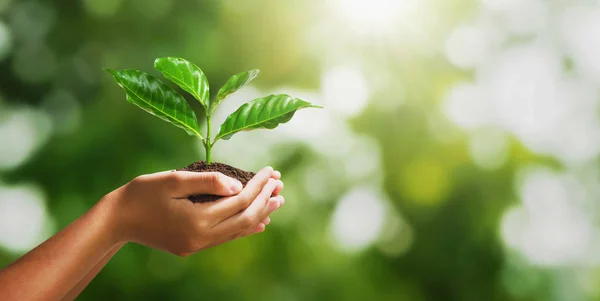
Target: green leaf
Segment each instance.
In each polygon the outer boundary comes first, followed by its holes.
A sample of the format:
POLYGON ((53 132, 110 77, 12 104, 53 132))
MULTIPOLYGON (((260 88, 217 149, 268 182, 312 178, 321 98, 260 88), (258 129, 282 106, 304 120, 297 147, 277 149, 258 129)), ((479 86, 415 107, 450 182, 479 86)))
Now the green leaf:
POLYGON ((162 82, 161 80, 149 74, 136 70, 127 69, 121 70, 106 69, 114 78, 118 85, 125 90, 127 101, 136 105, 149 113, 154 115, 172 124, 185 130, 188 134, 196 136, 203 140, 195 113, 182 96, 176 91, 162 82))
POLYGON ((246 84, 250 82, 258 76, 260 72, 257 68, 249 71, 240 73, 233 76, 224 84, 219 91, 216 98, 211 105, 211 113, 213 112, 220 102, 226 98, 229 95, 237 91, 246 84))
POLYGON ((288 122, 293 116, 296 111, 303 108, 322 108, 303 100, 284 94, 278 94, 256 99, 244 104, 233 113, 229 115, 221 126, 218 134, 214 140, 222 139, 228 140, 234 134, 238 132, 261 128, 273 129, 282 123, 288 122))
POLYGON ((157 58, 154 63, 154 67, 163 74, 164 77, 172 81, 199 101, 207 113, 210 102, 209 84, 205 75, 199 67, 188 61, 182 58, 172 57, 166 57, 162 58, 157 58))

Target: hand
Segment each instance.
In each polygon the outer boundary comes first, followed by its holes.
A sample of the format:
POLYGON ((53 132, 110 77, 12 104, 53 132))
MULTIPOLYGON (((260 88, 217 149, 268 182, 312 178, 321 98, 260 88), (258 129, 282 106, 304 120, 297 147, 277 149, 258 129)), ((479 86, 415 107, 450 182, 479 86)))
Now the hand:
POLYGON ((169 171, 137 177, 136 179, 107 195, 103 201, 111 203, 112 229, 116 241, 121 242, 132 241, 181 256, 186 256, 195 252, 244 236, 263 231, 270 221, 268 216, 283 204, 284 200, 279 194, 284 184, 279 180, 280 174, 269 167, 263 169, 242 189, 241 183, 220 173, 206 172, 202 173, 181 171, 173 172, 169 171), (213 194, 225 197, 214 202, 204 203, 193 203, 187 200, 187 196, 195 194, 213 194))
POLYGON ((93 207, 66 227, 7 267, 0 270, 0 300, 73 300, 126 241, 132 241, 183 256, 246 235, 262 231, 269 222, 268 215, 278 208, 285 200, 278 195, 283 187, 279 173, 270 168, 265 168, 258 173, 242 191, 240 183, 219 173, 166 172, 142 176, 110 193, 93 207), (191 194, 217 194, 225 197, 212 203, 193 203, 186 199, 191 194))

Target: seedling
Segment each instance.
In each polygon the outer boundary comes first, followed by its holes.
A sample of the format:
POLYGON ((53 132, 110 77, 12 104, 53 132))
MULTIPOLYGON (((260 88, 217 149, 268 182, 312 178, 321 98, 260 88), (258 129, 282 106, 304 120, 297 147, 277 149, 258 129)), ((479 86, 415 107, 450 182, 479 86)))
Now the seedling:
POLYGON ((206 151, 206 164, 211 165, 211 149, 219 139, 229 140, 236 133, 260 128, 273 129, 280 124, 288 122, 297 110, 305 108, 321 108, 306 101, 284 94, 270 95, 247 102, 227 117, 214 139, 211 135, 211 118, 218 105, 228 96, 253 80, 259 75, 259 70, 255 69, 232 76, 211 100, 208 80, 200 68, 185 59, 173 57, 164 57, 155 60, 154 67, 168 79, 193 96, 201 105, 205 112, 206 122, 206 134, 203 136, 195 113, 183 97, 174 89, 167 85, 160 79, 147 73, 138 70, 126 69, 120 70, 106 69, 126 92, 126 99, 146 111, 184 130, 190 135, 195 136, 201 140, 206 151))

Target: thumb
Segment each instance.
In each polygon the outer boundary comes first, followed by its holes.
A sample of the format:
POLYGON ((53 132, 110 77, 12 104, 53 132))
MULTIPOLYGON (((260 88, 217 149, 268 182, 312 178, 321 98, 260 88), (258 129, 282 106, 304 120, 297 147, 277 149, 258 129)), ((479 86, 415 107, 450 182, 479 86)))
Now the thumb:
POLYGON ((202 194, 208 194, 222 196, 230 196, 238 194, 242 190, 242 186, 241 182, 235 179, 218 172, 199 172, 177 171, 171 173, 169 181, 173 184, 170 186, 174 188, 175 197, 186 198, 191 195, 202 194))

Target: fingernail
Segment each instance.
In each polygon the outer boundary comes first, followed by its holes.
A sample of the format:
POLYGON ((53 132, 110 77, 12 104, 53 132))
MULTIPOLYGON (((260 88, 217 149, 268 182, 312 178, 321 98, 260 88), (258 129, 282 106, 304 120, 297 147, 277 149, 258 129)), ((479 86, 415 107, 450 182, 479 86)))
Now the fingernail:
POLYGON ((243 187, 241 182, 235 179, 231 179, 231 184, 230 188, 232 191, 232 192, 236 193, 241 191, 243 187))

